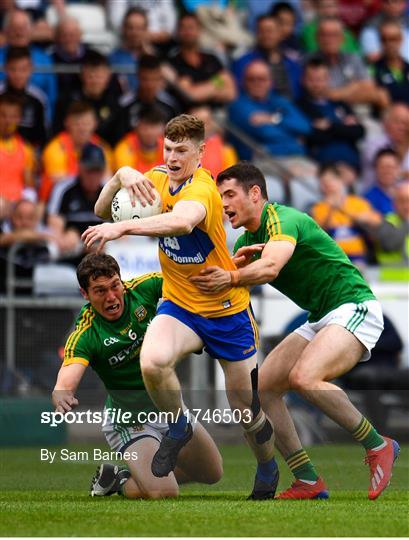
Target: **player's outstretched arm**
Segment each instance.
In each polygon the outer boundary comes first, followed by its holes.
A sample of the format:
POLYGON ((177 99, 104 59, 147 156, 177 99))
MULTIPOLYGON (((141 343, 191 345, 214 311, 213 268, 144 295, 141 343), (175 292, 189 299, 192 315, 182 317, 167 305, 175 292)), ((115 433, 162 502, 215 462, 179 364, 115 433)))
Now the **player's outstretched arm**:
POLYGON ((86 248, 90 248, 94 243, 99 242, 97 253, 101 251, 106 242, 112 240, 119 238, 124 235, 134 235, 158 237, 173 236, 178 236, 190 234, 195 226, 202 222, 206 216, 206 209, 201 203, 194 201, 179 201, 170 212, 136 220, 128 220, 119 222, 112 224, 106 223, 88 228, 82 235, 82 239, 86 248))
POLYGON ((132 204, 138 199, 143 206, 153 203, 155 196, 153 191, 154 187, 152 182, 140 172, 130 167, 125 166, 120 168, 109 181, 105 185, 102 190, 95 205, 95 214, 104 219, 111 219, 111 204, 113 198, 119 189, 124 188, 128 190, 132 204))
POLYGON ((253 256, 258 253, 262 252, 265 246, 265 242, 260 244, 256 244, 239 248, 232 258, 233 263, 235 264, 237 268, 241 268, 251 263, 253 256))
POLYGON ((196 285, 200 291, 209 293, 216 292, 232 287, 248 286, 265 284, 274 280, 293 254, 295 247, 291 242, 285 240, 269 241, 265 246, 260 259, 251 263, 244 267, 237 270, 230 271, 217 267, 209 267, 201 271, 199 275, 190 277, 190 281, 196 285))
POLYGON ((64 413, 70 411, 77 406, 79 402, 75 397, 74 394, 81 380, 86 369, 85 365, 77 363, 75 363, 68 365, 62 365, 57 376, 57 379, 55 387, 52 393, 52 401, 57 412, 64 413))

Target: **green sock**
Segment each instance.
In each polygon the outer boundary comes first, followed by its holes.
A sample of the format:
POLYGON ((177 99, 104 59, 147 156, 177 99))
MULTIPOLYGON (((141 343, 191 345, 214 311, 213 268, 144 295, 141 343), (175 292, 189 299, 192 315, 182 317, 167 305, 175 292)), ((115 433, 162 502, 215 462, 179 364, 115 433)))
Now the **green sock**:
POLYGON ((318 475, 308 455, 302 447, 301 449, 287 457, 286 461, 291 471, 297 480, 306 480, 311 482, 315 482, 318 478, 318 475))
POLYGON ((385 441, 378 433, 368 420, 363 416, 359 424, 356 429, 352 433, 353 437, 365 447, 365 449, 373 449, 383 445, 385 441))

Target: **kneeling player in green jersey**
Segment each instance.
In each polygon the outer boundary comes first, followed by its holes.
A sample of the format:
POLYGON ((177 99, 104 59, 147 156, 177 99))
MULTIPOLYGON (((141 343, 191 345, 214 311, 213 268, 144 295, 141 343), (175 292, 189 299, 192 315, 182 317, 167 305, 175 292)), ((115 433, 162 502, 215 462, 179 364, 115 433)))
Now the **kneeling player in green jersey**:
MULTIPOLYGON (((213 440, 201 424, 195 424, 192 438, 179 454, 175 472, 164 478, 156 478, 151 471, 152 459, 168 429, 168 422, 162 420, 146 392, 141 373, 139 355, 146 329, 155 315, 158 302, 162 296, 162 275, 156 273, 143 275, 130 281, 121 281, 119 267, 115 259, 108 255, 88 254, 77 267, 77 276, 81 292, 88 302, 82 309, 77 321, 75 330, 69 337, 65 346, 64 361, 59 371, 52 397, 56 410, 63 413, 71 410, 79 404, 74 395, 88 364, 92 367, 103 382, 108 392, 104 415, 107 419, 102 428, 110 448, 122 454, 128 468, 104 463, 99 467, 91 485, 91 495, 108 495, 118 492, 129 498, 150 498, 173 497, 178 496, 178 482, 195 481, 209 484, 217 482, 222 477, 222 458, 213 440)), ((159 347, 167 345, 158 343, 159 347)))
POLYGON ((284 339, 266 358, 260 370, 260 398, 275 427, 277 447, 285 459, 296 479, 292 486, 277 497, 284 499, 328 498, 328 492, 301 444, 283 398, 284 393, 291 389, 298 392, 351 434, 366 450, 366 460, 370 468, 369 499, 376 499, 390 482, 393 464, 399 453, 399 444, 389 438, 380 436, 370 423, 353 405, 343 390, 329 382, 353 368, 361 360, 367 360, 383 329, 383 319, 381 307, 361 274, 335 242, 307 215, 286 206, 268 202, 265 180, 260 170, 249 163, 243 162, 229 168, 219 174, 217 181, 225 212, 233 228, 245 227, 246 231, 236 242, 234 262, 240 269, 229 272, 217 267, 209 267, 191 279, 201 291, 211 293, 232 286, 248 286, 269 283, 309 313, 308 321, 284 339))

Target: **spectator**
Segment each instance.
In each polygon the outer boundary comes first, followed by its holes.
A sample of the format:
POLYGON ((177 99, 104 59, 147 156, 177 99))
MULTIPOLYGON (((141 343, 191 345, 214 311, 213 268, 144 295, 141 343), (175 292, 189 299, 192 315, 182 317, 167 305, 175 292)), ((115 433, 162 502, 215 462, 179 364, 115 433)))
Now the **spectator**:
POLYGON ((409 106, 401 103, 397 103, 391 105, 385 112, 383 118, 383 132, 378 135, 370 137, 364 142, 361 153, 361 161, 363 168, 363 178, 364 188, 370 187, 373 183, 375 173, 373 165, 375 157, 378 151, 384 148, 391 148, 397 152, 400 160, 400 168, 402 175, 409 174, 409 106))
MULTIPOLYGON (((317 52, 319 49, 317 38, 318 29, 320 20, 324 18, 333 18, 340 19, 340 12, 337 0, 315 0, 314 3, 316 10, 316 17, 311 21, 303 26, 301 34, 301 38, 303 50, 309 53, 317 52)), ((350 30, 345 29, 342 25, 340 41, 340 50, 342 53, 353 54, 357 54, 360 52, 358 43, 350 30)))
MULTIPOLYGON (((310 134, 310 125, 302 113, 286 99, 273 92, 273 82, 269 66, 263 60, 254 60, 245 68, 244 77, 244 90, 238 99, 232 103, 229 109, 229 115, 231 122, 249 136, 253 138, 256 143, 262 145, 272 156, 281 157, 296 156, 305 154, 303 145, 299 141, 299 136, 310 134)), ((241 159, 251 159, 251 151, 242 143, 236 146, 241 159)))
POLYGON ((356 265, 365 265, 368 253, 368 249, 365 240, 365 234, 361 224, 376 226, 381 223, 381 217, 371 206, 368 201, 359 196, 348 194, 340 174, 335 165, 325 165, 320 172, 320 183, 323 199, 312 207, 311 214, 314 219, 338 244, 356 265))
POLYGON ((112 78, 112 72, 107 58, 97 51, 89 50, 84 56, 82 61, 80 79, 80 87, 76 89, 68 89, 61 97, 57 103, 54 126, 54 132, 57 133, 63 128, 63 119, 70 104, 74 101, 83 101, 88 103, 93 107, 97 120, 97 126, 96 133, 112 146, 118 142, 118 118, 120 111, 120 107, 118 103, 119 93, 119 88, 116 84, 116 80, 112 78))
POLYGON ((138 61, 143 54, 152 54, 153 50, 148 39, 148 22, 146 12, 142 9, 138 7, 132 7, 125 13, 122 23, 122 31, 121 35, 122 41, 121 46, 113 51, 110 56, 110 61, 112 65, 121 67, 131 69, 131 73, 119 75, 119 80, 124 93, 136 91, 138 83, 136 73, 138 66, 138 61))
POLYGON ((22 105, 20 100, 13 95, 4 94, 0 96, 0 199, 6 207, 2 209, 2 215, 7 214, 8 203, 17 201, 24 197, 35 198, 34 185, 34 176, 35 162, 33 149, 29 144, 25 142, 17 132, 17 128, 20 123, 22 116, 22 105))
POLYGON ((32 73, 32 65, 30 51, 28 47, 9 47, 6 54, 5 69, 6 78, 4 82, 0 83, 0 95, 6 92, 20 98, 22 105, 22 115, 18 130, 21 136, 28 141, 35 147, 41 147, 45 142, 47 134, 47 130, 46 111, 48 107, 48 99, 41 89, 29 83, 32 73))
POLYGON ((43 203, 47 201, 54 184, 61 181, 73 178, 78 174, 78 158, 86 144, 91 142, 102 147, 104 151, 107 168, 106 174, 108 175, 112 169, 111 162, 111 150, 107 144, 95 134, 95 130, 97 126, 97 120, 92 106, 87 103, 81 102, 73 102, 70 106, 67 112, 64 123, 65 129, 51 140, 44 150, 42 158, 43 170, 43 174, 40 189, 40 199, 43 203))
POLYGON ((295 60, 299 60, 300 50, 300 42, 296 32, 297 12, 293 5, 289 2, 276 2, 272 7, 270 11, 271 14, 275 19, 281 31, 281 48, 286 56, 295 60))
POLYGON ((114 150, 114 156, 115 170, 123 166, 129 166, 142 172, 145 172, 158 165, 163 163, 163 138, 165 123, 164 117, 161 111, 156 106, 143 108, 140 112, 137 122, 133 131, 127 134, 117 145, 114 150))
POLYGON ((94 206, 102 189, 106 167, 106 163, 104 153, 101 147, 91 143, 87 143, 82 150, 79 162, 78 175, 74 178, 60 183, 53 188, 48 206, 48 225, 57 237, 61 238, 61 242, 66 252, 77 253, 82 250, 81 235, 89 226, 101 223, 101 219, 94 214, 94 206))
POLYGON ((401 27, 396 21, 385 21, 379 25, 380 38, 382 45, 381 56, 378 61, 374 63, 373 70, 375 79, 378 85, 386 89, 392 102, 404 102, 409 105, 409 63, 405 61, 400 52, 403 39, 403 35, 401 27))
POLYGON ((279 24, 277 19, 271 15, 264 15, 259 17, 257 21, 256 40, 256 46, 254 50, 247 53, 234 62, 232 66, 232 71, 240 88, 242 87, 245 68, 254 60, 259 59, 264 60, 269 66, 271 70, 271 75, 274 82, 274 91, 287 98, 298 98, 300 89, 300 77, 301 73, 299 64, 281 52, 282 35, 279 24))
POLYGON ((306 139, 309 155, 321 164, 335 162, 342 156, 342 160, 356 169, 360 168, 360 160, 357 143, 364 135, 364 128, 358 121, 352 109, 347 103, 332 100, 327 97, 330 91, 329 69, 323 60, 311 58, 305 65, 303 80, 304 95, 298 102, 298 106, 311 122, 313 129, 306 139))
POLYGON ((327 17, 319 21, 317 32, 319 50, 316 54, 317 57, 322 59, 329 65, 331 90, 328 97, 335 100, 344 101, 351 105, 359 103, 370 104, 383 108, 389 104, 388 94, 384 90, 377 87, 370 77, 369 73, 361 58, 357 54, 343 53, 341 50, 343 38, 343 25, 339 18, 333 17, 327 17))
MULTIPOLYGON (((45 227, 40 223, 36 205, 32 202, 28 200, 20 199, 13 207, 9 220, 4 220, 0 226, 0 294, 6 293, 7 264, 10 248, 17 243, 24 244, 14 257, 14 271, 17 278, 24 279, 28 279, 32 278, 34 265, 40 262, 44 262, 48 260, 51 252, 55 255, 59 253, 59 247, 58 242, 54 235, 45 227)), ((17 290, 18 294, 30 294, 32 291, 31 287, 27 287, 17 290)))
POLYGON ((144 107, 154 105, 161 110, 166 122, 175 116, 180 112, 178 103, 174 97, 169 94, 165 89, 165 82, 161 71, 162 63, 158 58, 152 55, 144 55, 140 57, 138 65, 138 90, 134 93, 130 93, 122 97, 120 101, 121 109, 120 117, 118 121, 119 129, 119 136, 123 136, 134 128, 137 122, 140 112, 144 107))
POLYGON ((376 256, 381 266, 381 278, 385 280, 402 281, 409 282, 409 182, 405 181, 397 185, 394 194, 394 210, 386 215, 381 225, 373 231, 377 242, 376 256))
MULTIPOLYGON (((29 47, 34 68, 34 72, 30 82, 41 89, 47 95, 49 102, 49 109, 47 112, 48 119, 51 120, 53 108, 56 100, 56 80, 55 76, 52 72, 52 61, 50 57, 39 48, 31 44, 33 28, 29 15, 25 11, 19 10, 14 10, 6 17, 4 25, 4 31, 6 39, 6 45, 0 48, 0 65, 4 65, 7 49, 9 46, 18 47, 29 47)), ((4 79, 4 75, 0 72, 0 80, 4 79)))
POLYGON ((177 11, 174 0, 140 0, 108 0, 106 4, 108 15, 112 25, 115 29, 119 29, 124 16, 127 10, 132 7, 137 7, 146 11, 148 22, 148 40, 159 47, 165 47, 173 35, 176 28, 177 16, 177 11))
POLYGON ((225 69, 221 62, 215 55, 201 50, 199 45, 201 30, 201 25, 196 15, 192 14, 185 14, 179 19, 177 36, 179 47, 168 56, 169 64, 167 68, 167 80, 171 82, 179 96, 183 99, 186 108, 194 104, 207 104, 211 106, 219 106, 231 102, 236 96, 235 84, 230 72, 225 69))
POLYGON ((32 42, 43 45, 49 43, 53 40, 53 29, 46 20, 46 9, 49 4, 58 4, 59 0, 55 1, 55 0, 48 1, 44 0, 15 0, 14 2, 16 8, 21 9, 27 12, 32 20, 33 27, 32 36, 32 42))
MULTIPOLYGON (((49 49, 49 53, 54 63, 64 66, 77 66, 81 63, 88 48, 82 42, 82 33, 80 25, 75 17, 65 16, 60 19, 55 28, 55 32, 54 45, 49 49)), ((79 86, 79 78, 77 73, 60 73, 56 74, 57 80, 58 97, 67 91, 68 88, 74 88, 79 86)))
POLYGON ((385 215, 393 211, 393 197, 394 191, 399 180, 400 172, 400 168, 399 157, 395 151, 391 149, 381 149, 375 157, 374 164, 376 179, 375 184, 363 195, 379 213, 385 215))
POLYGON ((362 50, 364 54, 371 63, 379 59, 381 54, 380 29, 382 23, 388 20, 397 22, 401 27, 403 38, 400 51, 403 58, 409 62, 409 16, 405 14, 405 0, 381 0, 381 11, 371 19, 363 29, 360 38, 362 50))
POLYGON ((222 134, 213 117, 212 112, 210 107, 204 105, 197 107, 193 107, 189 112, 203 121, 205 128, 205 146, 201 162, 202 167, 210 171, 215 180, 219 173, 223 170, 237 163, 238 159, 236 152, 232 146, 226 143, 222 134))

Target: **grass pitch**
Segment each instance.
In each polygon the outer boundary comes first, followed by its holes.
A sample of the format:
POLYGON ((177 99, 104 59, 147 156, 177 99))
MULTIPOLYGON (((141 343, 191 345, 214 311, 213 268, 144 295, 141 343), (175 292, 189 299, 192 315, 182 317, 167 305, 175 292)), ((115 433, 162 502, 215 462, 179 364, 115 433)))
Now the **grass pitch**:
MULTIPOLYGON (((332 446, 313 447, 309 453, 329 487, 331 498, 326 501, 269 501, 257 502, 245 500, 252 487, 254 462, 249 450, 243 446, 222 446, 225 471, 223 479, 215 486, 187 485, 182 487, 180 499, 174 500, 150 501, 129 501, 115 495, 107 498, 90 498, 86 492, 96 467, 94 462, 57 462, 53 464, 40 463, 39 449, 0 449, 0 536, 278 536, 409 536, 409 446, 404 447, 395 467, 391 487, 376 501, 367 500, 368 468, 362 464, 363 450, 357 446, 332 446)), ((291 478, 284 463, 280 462, 281 477, 280 488, 288 487, 291 478)), ((92 450, 88 445, 74 450, 92 450)))

